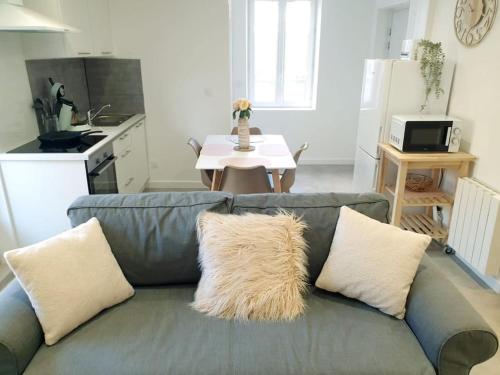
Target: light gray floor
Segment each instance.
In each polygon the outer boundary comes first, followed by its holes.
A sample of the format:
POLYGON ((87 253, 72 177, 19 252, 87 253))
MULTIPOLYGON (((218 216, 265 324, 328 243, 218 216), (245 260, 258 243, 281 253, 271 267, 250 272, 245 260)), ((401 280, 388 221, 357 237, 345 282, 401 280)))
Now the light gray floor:
POLYGON ((300 165, 297 169, 295 182, 290 192, 303 193, 326 192, 348 192, 352 191, 352 181, 353 167, 340 165, 338 166, 326 165, 308 166, 300 165))

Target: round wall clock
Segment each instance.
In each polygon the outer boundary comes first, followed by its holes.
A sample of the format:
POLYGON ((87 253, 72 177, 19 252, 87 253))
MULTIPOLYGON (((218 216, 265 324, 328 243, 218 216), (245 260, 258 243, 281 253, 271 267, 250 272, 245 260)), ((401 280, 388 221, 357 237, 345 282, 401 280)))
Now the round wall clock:
POLYGON ((460 42, 466 46, 470 47, 479 44, 492 27, 495 17, 497 6, 497 0, 457 0, 454 19, 455 33, 460 42))

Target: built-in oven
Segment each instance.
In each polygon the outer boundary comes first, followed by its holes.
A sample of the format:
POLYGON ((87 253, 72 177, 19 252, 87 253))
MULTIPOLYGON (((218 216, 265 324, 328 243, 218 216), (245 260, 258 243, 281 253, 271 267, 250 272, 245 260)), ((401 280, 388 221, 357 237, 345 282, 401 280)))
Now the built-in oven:
POLYGON ((404 152, 459 152, 461 137, 460 121, 456 119, 446 116, 432 115, 419 115, 415 116, 393 116, 389 141, 391 145, 404 152))
POLYGON ((113 151, 112 144, 110 143, 100 148, 96 152, 89 156, 89 160, 87 162, 87 176, 89 191, 90 194, 111 194, 118 193, 118 187, 117 182, 115 162, 117 158, 114 156, 113 151))

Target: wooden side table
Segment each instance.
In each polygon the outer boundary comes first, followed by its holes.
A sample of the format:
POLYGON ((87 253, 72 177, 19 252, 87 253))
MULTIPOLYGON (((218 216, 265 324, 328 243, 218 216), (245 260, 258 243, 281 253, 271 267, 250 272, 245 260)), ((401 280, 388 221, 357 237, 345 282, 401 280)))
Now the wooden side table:
POLYGON ((380 156, 377 185, 377 192, 382 193, 386 192, 394 196, 391 224, 419 233, 427 234, 439 241, 445 241, 448 235, 447 230, 434 221, 432 217, 432 207, 437 206, 452 208, 454 197, 439 190, 438 185, 439 174, 441 169, 455 169, 458 177, 465 177, 469 175, 471 163, 475 161, 476 157, 465 152, 449 153, 410 153, 402 152, 388 144, 379 144, 380 156), (433 185, 430 192, 413 192, 405 189, 408 170, 430 169, 432 173, 433 185), (394 185, 386 184, 386 175, 388 162, 394 163, 397 168, 397 177, 394 185), (403 215, 403 207, 426 207, 426 214, 403 215))

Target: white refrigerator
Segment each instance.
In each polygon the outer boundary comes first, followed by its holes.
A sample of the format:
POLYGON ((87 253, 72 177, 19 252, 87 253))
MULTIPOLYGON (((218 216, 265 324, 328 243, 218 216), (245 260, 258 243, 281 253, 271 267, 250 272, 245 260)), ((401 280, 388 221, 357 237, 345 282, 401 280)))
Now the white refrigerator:
MULTIPOLYGON (((420 72, 420 63, 416 61, 371 59, 365 61, 360 111, 353 180, 353 190, 357 192, 367 192, 375 190, 376 186, 379 160, 378 143, 382 142, 387 143, 390 130, 391 119, 393 115, 419 114, 421 106, 425 98, 425 88, 423 79, 420 72)), ((444 92, 437 100, 432 92, 425 114, 446 114, 454 71, 454 63, 446 62, 443 68, 441 86, 444 92)))

